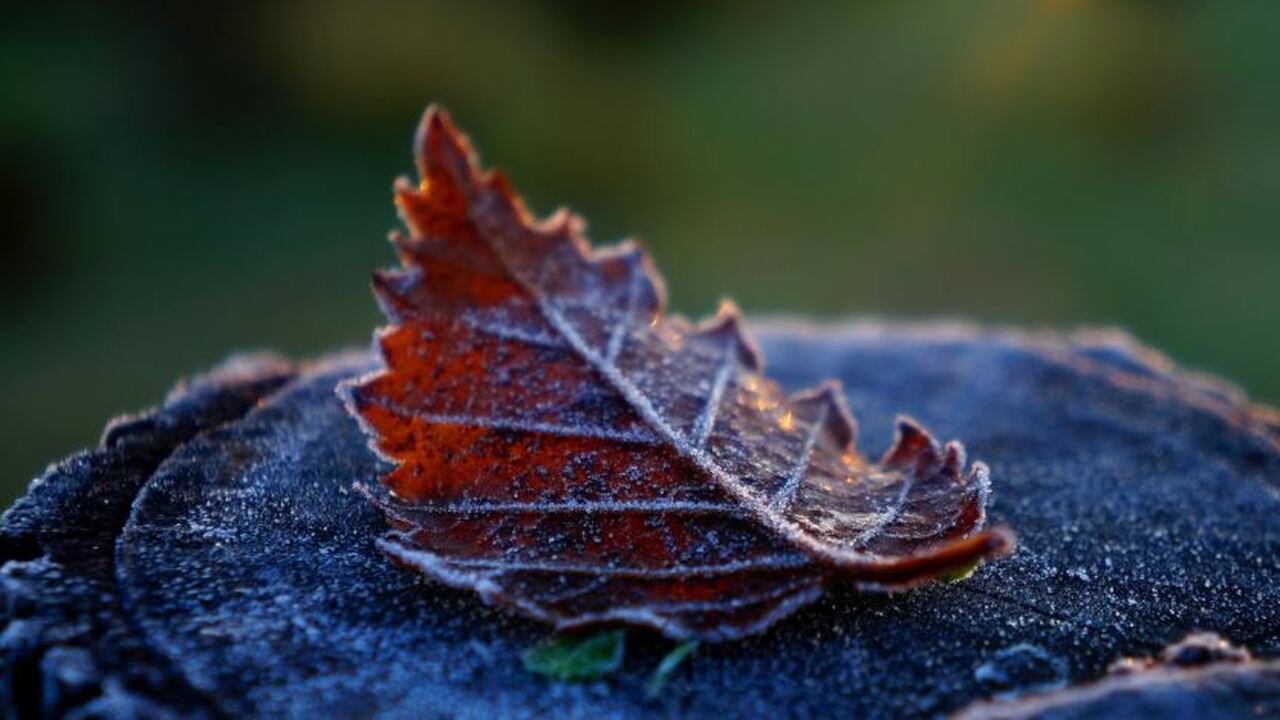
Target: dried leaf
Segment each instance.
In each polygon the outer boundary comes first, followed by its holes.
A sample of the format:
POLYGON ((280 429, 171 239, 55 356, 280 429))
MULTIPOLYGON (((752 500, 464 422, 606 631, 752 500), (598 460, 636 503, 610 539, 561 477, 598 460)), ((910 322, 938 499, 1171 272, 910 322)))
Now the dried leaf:
POLYGON ((633 242, 592 251, 580 234, 581 220, 563 209, 542 222, 533 219, 500 173, 479 170, 470 147, 441 111, 429 109, 416 140, 420 184, 398 181, 394 197, 409 233, 392 235, 403 269, 374 273, 374 291, 391 324, 376 337, 386 368, 341 387, 350 409, 371 436, 371 446, 395 466, 382 480, 388 493, 366 488, 394 528, 379 544, 394 561, 560 628, 618 622, 651 626, 674 638, 729 639, 756 632, 820 596, 824 584, 841 577, 869 589, 905 588, 1006 551, 1012 542, 1006 530, 982 530, 989 484, 986 467, 977 462, 965 473, 965 452, 957 442, 942 448, 916 423, 900 419, 896 441, 878 463, 865 460, 854 447, 855 428, 837 384, 790 396, 762 375, 762 361, 729 302, 713 320, 696 325, 663 313, 665 290, 647 255, 633 242))

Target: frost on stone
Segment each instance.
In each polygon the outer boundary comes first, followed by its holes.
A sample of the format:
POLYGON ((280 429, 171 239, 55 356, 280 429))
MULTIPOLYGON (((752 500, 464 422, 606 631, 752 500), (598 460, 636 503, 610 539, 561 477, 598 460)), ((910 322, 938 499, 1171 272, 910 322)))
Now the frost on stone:
POLYGON ((394 196, 408 232, 391 235, 403 267, 374 273, 374 291, 390 323, 376 338, 386 367, 339 388, 376 449, 393 467, 378 488, 363 488, 393 527, 378 545, 397 563, 563 629, 608 622, 647 625, 673 638, 729 639, 752 634, 820 596, 824 586, 843 579, 865 589, 899 589, 958 572, 1009 549, 1010 534, 984 528, 989 472, 980 462, 967 467, 963 448, 954 441, 941 448, 919 425, 902 418, 894 444, 877 463, 855 449, 855 426, 836 383, 788 396, 765 375, 757 347, 743 333, 737 310, 726 302, 715 319, 696 324, 663 312, 664 287, 648 256, 634 243, 592 250, 580 233, 582 221, 565 210, 535 221, 500 173, 479 170, 472 150, 441 111, 428 110, 416 141, 419 184, 399 181, 394 196))
POLYGON ((993 700, 974 702, 952 716, 958 720, 1028 720, 1044 718, 1193 718, 1209 720, 1220 718, 1274 717, 1280 690, 1280 661, 1256 659, 1249 651, 1212 632, 1196 632, 1165 648, 1156 656, 1125 657, 1111 664, 1104 676, 1085 683, 1044 691, 1044 686, 1025 688, 1033 692, 998 695, 993 700))

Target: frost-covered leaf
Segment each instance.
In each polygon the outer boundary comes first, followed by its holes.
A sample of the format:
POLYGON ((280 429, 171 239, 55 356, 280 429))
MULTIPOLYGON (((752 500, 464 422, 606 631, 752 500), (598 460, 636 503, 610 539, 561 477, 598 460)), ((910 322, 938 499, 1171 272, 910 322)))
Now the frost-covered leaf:
POLYGON ((531 672, 564 681, 590 680, 612 673, 620 667, 625 654, 625 630, 615 629, 584 635, 560 634, 553 636, 541 644, 525 652, 522 658, 525 668, 531 672))
POLYGON ((854 446, 855 427, 835 383, 789 396, 763 375, 761 356, 742 330, 737 310, 727 302, 715 319, 697 324, 663 313, 665 290, 647 255, 634 242, 592 251, 580 233, 582 221, 563 209, 544 221, 534 220, 500 174, 478 170, 472 150, 441 111, 428 110, 417 139, 419 183, 398 182, 394 196, 409 232, 392 234, 403 268, 374 274, 375 293, 391 323, 377 338, 386 368, 342 386, 349 406, 372 437, 372 446, 395 465, 379 489, 365 489, 394 527, 379 545, 394 561, 560 628, 619 622, 651 626, 674 638, 729 639, 756 632, 821 595, 824 585, 840 577, 872 590, 906 588, 1008 550, 1008 533, 984 528, 988 469, 978 462, 966 471, 965 451, 955 441, 942 448, 916 423, 900 419, 896 441, 877 463, 862 457, 854 446))

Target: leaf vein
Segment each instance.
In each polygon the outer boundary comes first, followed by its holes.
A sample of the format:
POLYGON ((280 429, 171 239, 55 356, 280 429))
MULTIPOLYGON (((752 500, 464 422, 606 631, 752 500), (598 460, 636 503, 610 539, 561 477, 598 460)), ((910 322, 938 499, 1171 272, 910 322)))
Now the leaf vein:
POLYGON ((747 515, 742 509, 730 504, 692 501, 614 501, 610 502, 512 502, 490 503, 478 502, 450 504, 428 504, 414 505, 410 510, 414 512, 449 515, 501 514, 508 513, 568 513, 599 514, 636 512, 643 513, 720 514, 738 516, 747 515))
POLYGON ((516 418, 491 417, 457 414, 425 413, 376 397, 369 402, 386 410, 421 420, 429 424, 466 426, 544 434, 568 438, 572 437, 597 439, 640 444, 655 444, 657 440, 652 434, 647 433, 581 425, 571 425, 520 420, 516 418))
POLYGON ((821 411, 809 431, 802 449, 798 455, 787 477, 786 482, 772 501, 771 505, 775 512, 781 513, 786 511, 794 499, 810 465, 810 456, 826 421, 829 410, 825 403, 821 411))
POLYGON ((704 448, 714 426, 722 399, 734 366, 735 350, 734 340, 731 338, 725 343, 724 354, 718 367, 711 391, 703 408, 700 412, 694 427, 694 447, 704 448))

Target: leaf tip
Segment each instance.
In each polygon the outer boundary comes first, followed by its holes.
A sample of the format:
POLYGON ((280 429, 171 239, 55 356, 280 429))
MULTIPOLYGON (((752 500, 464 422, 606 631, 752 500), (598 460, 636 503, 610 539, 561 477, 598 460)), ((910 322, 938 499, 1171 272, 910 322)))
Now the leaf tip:
POLYGON ((751 371, 758 372, 763 371, 763 361, 759 349, 746 333, 742 323, 742 316, 739 307, 731 299, 723 299, 714 317, 699 324, 695 329, 695 334, 700 337, 713 339, 732 344, 741 363, 751 371))
POLYGON ((967 457, 965 449, 963 445, 957 441, 953 440, 946 443, 944 450, 943 466, 946 472, 954 477, 959 478, 963 472, 967 463, 967 457))
POLYGON ((1016 549, 1017 543, 1016 535, 1010 527, 1003 525, 998 525, 985 531, 984 535, 985 543, 985 550, 984 557, 989 560, 1009 555, 1016 549))
POLYGON ((475 156, 469 141, 465 135, 454 126, 447 111, 438 104, 433 103, 426 109, 414 138, 414 152, 420 177, 425 183, 429 177, 446 171, 459 180, 469 177, 475 166, 475 156))
POLYGON ((824 427, 842 451, 851 449, 857 436, 857 424, 848 407, 842 385, 838 380, 829 380, 815 388, 793 394, 791 400, 795 407, 810 418, 821 418, 824 427))
POLYGON ((880 461, 881 465, 892 468, 922 468, 934 465, 942 460, 942 452, 937 442, 925 428, 914 420, 905 416, 899 416, 896 421, 895 439, 880 461))
POLYGON ((419 281, 420 273, 413 270, 384 270, 378 269, 371 274, 371 283, 376 301, 385 316, 398 323, 415 310, 411 298, 413 285, 419 281))
MULTIPOLYGON (((634 312, 644 315, 647 322, 651 323, 660 317, 665 308, 667 296, 665 284, 646 249, 639 241, 633 238, 628 238, 612 246, 601 247, 591 252, 592 259, 601 268, 614 267, 617 275, 634 281, 631 286, 637 293, 633 298, 634 312)), ((570 224, 569 232, 576 234, 581 230, 582 220, 568 210, 560 210, 552 218, 563 213, 567 219, 560 222, 570 224)))

